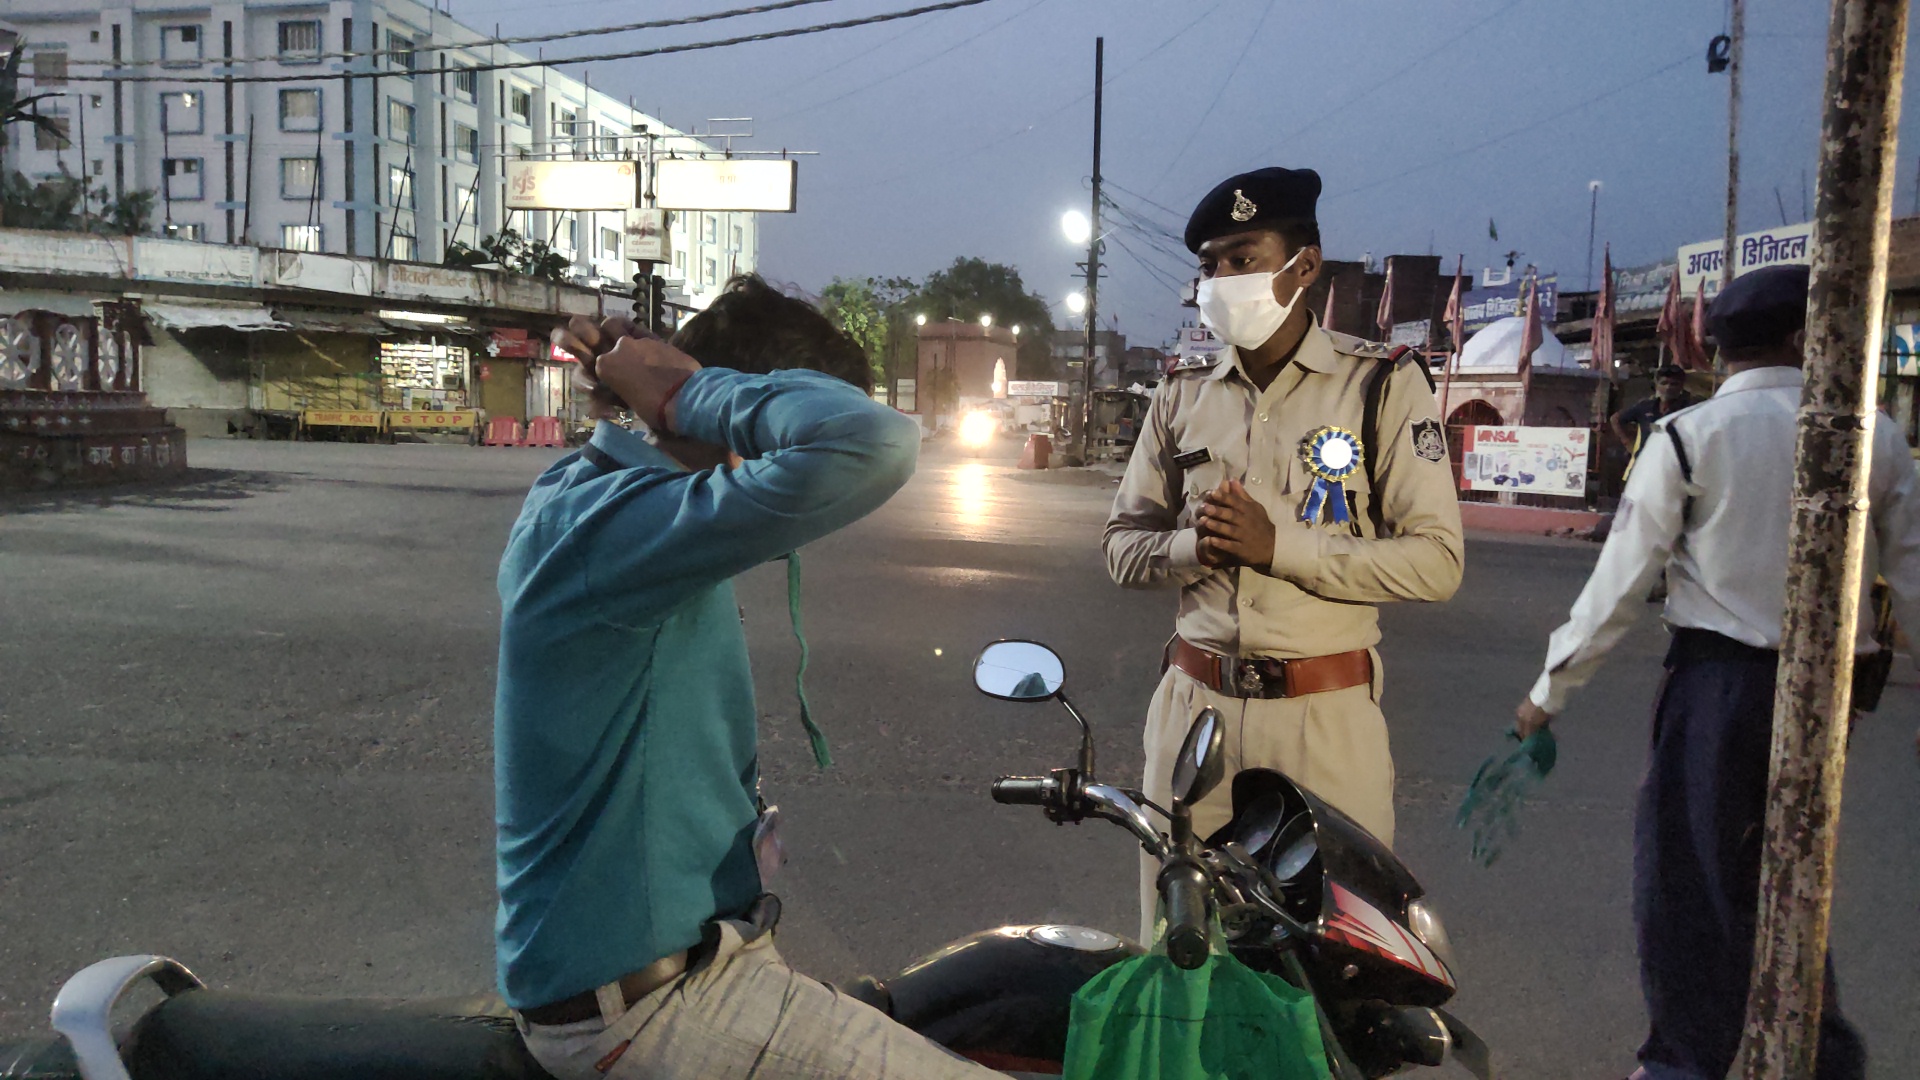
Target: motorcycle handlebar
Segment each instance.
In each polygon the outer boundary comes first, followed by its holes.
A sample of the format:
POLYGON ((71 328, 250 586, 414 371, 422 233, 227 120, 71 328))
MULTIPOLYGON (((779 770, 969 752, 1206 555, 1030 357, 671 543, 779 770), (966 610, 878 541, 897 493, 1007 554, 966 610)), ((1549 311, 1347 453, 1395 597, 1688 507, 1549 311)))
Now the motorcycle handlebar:
POLYGON ((1169 864, 1160 874, 1159 883, 1167 915, 1166 945, 1169 958, 1182 970, 1196 969, 1204 964, 1209 954, 1208 911, 1209 879, 1204 869, 1191 861, 1181 860, 1169 864))
POLYGON ((1057 800, 1059 792, 1059 783, 1053 778, 1008 776, 1000 778, 993 783, 991 793, 993 800, 1000 804, 1046 806, 1057 800))

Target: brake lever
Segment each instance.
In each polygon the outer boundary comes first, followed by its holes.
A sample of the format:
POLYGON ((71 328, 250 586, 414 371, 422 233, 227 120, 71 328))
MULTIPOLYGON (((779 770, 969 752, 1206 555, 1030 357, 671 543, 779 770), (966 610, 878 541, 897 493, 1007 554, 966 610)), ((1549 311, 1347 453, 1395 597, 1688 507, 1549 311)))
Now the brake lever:
POLYGON ((1284 884, 1269 870, 1253 861, 1241 844, 1230 841, 1217 851, 1236 871, 1251 874, 1263 888, 1247 890, 1247 894, 1252 902, 1257 904, 1271 916, 1289 935, 1304 938, 1312 936, 1308 928, 1284 909, 1275 898, 1284 894, 1284 884))

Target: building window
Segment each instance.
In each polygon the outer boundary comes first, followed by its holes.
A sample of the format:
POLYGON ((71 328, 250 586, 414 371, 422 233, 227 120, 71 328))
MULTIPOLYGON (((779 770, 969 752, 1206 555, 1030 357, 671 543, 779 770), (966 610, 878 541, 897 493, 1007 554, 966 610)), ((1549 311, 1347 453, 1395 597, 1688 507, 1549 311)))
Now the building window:
POLYGON ((599 258, 618 258, 620 254, 621 231, 616 229, 602 227, 599 231, 599 258))
POLYGON ((281 248, 293 251, 317 253, 323 252, 321 225, 282 225, 281 232, 281 248))
POLYGON ((475 100, 477 95, 478 74, 473 68, 462 68, 454 73, 454 89, 456 94, 463 97, 469 101, 475 100))
POLYGON ((63 115, 52 115, 42 114, 42 118, 47 122, 47 126, 33 124, 35 150, 65 150, 70 144, 70 119, 63 115))
POLYGON ((480 149, 480 137, 477 129, 456 123, 454 127, 454 146, 456 158, 473 163, 478 160, 480 149))
POLYGON ((523 124, 530 124, 531 110, 532 106, 531 93, 525 90, 516 88, 511 91, 509 112, 523 124))
POLYGON ((415 108, 396 99, 389 99, 388 124, 387 137, 394 140, 410 144, 415 142, 415 108))
POLYGON ((564 141, 573 137, 577 130, 577 114, 572 111, 560 111, 554 125, 553 136, 554 141, 564 141))
POLYGON ((414 40, 390 29, 387 34, 387 49, 390 68, 405 73, 401 77, 410 77, 416 66, 416 48, 414 40))
POLYGON ((673 264, 676 275, 683 281, 686 279, 686 257, 684 251, 674 253, 673 260, 673 264))
POLYGON ((397 208, 406 209, 414 208, 413 174, 400 166, 389 166, 389 177, 388 192, 389 204, 397 208))
POLYGON ((321 91, 316 88, 303 89, 283 89, 279 91, 279 128, 284 131, 319 131, 322 125, 322 102, 321 91))
POLYGON ((565 212, 562 216, 558 233, 558 245, 570 252, 577 251, 579 247, 578 238, 578 221, 577 214, 570 212, 565 212))
POLYGON ((321 23, 315 19, 278 22, 278 57, 284 62, 313 62, 319 60, 321 49, 321 23))
POLYGON ((204 94, 199 92, 188 91, 160 94, 162 130, 170 134, 201 134, 204 129, 204 94))
POLYGON ((713 215, 704 215, 703 220, 703 235, 706 243, 718 243, 718 218, 713 215))
POLYGON ((323 197, 319 159, 315 157, 292 157, 280 159, 280 177, 282 197, 288 199, 309 200, 323 197))
POLYGON ((463 226, 472 226, 477 224, 474 214, 474 188, 457 188, 454 193, 454 221, 463 226))
POLYGON ((68 74, 68 53, 64 50, 39 50, 32 55, 31 74, 34 82, 42 89, 67 86, 68 74))
POLYGON ((390 236, 390 257, 395 260, 406 261, 412 261, 415 257, 415 239, 412 235, 396 232, 390 236))
POLYGON ((732 228, 732 250, 736 252, 740 252, 744 251, 744 230, 743 226, 735 224, 732 228))
POLYGON ((514 156, 520 160, 530 160, 532 157, 532 151, 530 146, 524 145, 517 145, 513 147, 514 156))
POLYGON ((164 161, 163 168, 166 179, 166 196, 173 201, 198 201, 204 198, 202 158, 171 158, 164 161))
POLYGON ((175 239, 193 241, 204 241, 204 226, 199 223, 172 223, 165 227, 166 234, 171 238, 175 239))
POLYGON ((718 269, 716 260, 712 258, 707 258, 703 260, 704 271, 703 280, 706 285, 713 286, 718 283, 718 269))
POLYGON ((621 154, 620 138, 616 135, 604 134, 599 137, 600 152, 604 157, 618 158, 621 154))
POLYGON ((196 65, 203 59, 203 43, 200 25, 176 25, 161 27, 161 57, 163 64, 182 66, 196 65))

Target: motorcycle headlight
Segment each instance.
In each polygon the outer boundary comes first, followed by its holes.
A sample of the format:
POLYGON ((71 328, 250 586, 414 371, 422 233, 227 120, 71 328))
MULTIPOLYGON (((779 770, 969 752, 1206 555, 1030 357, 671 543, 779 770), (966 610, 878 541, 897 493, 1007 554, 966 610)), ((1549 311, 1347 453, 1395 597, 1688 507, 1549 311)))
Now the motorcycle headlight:
POLYGON ((1414 900, 1407 905, 1408 927, 1420 941, 1433 951, 1435 955, 1451 969, 1456 966, 1449 936, 1437 912, 1424 900, 1414 900))

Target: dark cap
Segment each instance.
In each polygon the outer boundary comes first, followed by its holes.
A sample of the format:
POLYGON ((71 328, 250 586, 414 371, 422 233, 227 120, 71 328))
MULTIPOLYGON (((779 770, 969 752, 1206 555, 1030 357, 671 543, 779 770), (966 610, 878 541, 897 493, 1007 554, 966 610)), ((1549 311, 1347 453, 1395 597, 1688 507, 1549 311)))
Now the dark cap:
POLYGON ((1285 221, 1316 221, 1316 201, 1322 189, 1321 178, 1313 170, 1269 167, 1238 175, 1220 183, 1198 203, 1186 227, 1184 239, 1189 250, 1195 253, 1204 242, 1218 237, 1273 226, 1285 221))
POLYGON ((1676 378, 1685 379, 1687 375, 1686 370, 1675 364, 1666 364, 1657 371, 1656 378, 1661 379, 1676 378))
POLYGON ((1715 341, 1723 348, 1752 348, 1782 344, 1805 325, 1811 267, 1803 265, 1777 265, 1756 270, 1736 278, 1712 301, 1708 314, 1708 322, 1715 341))

